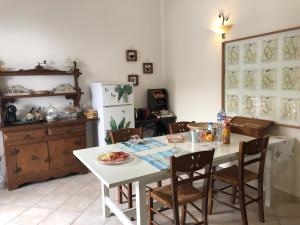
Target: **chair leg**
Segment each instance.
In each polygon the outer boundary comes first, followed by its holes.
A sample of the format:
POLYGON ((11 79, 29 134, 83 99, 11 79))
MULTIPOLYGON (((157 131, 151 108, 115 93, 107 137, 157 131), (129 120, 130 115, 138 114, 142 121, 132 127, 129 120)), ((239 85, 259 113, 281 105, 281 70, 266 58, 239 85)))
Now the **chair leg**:
POLYGON ((239 187, 239 196, 240 207, 242 220, 242 224, 244 225, 248 225, 247 215, 246 206, 245 197, 244 184, 240 184, 239 187))
POLYGON ((181 206, 181 219, 180 223, 181 225, 185 225, 186 217, 186 209, 187 209, 186 205, 182 205, 184 206, 181 206))
POLYGON ((216 167, 213 167, 212 169, 212 173, 209 187, 208 200, 208 214, 212 215, 210 214, 212 214, 213 205, 214 189, 213 191, 214 187, 214 184, 215 180, 213 178, 213 173, 215 173, 216 169, 216 167))
POLYGON ((236 186, 232 186, 232 191, 231 204, 233 204, 234 206, 236 199, 236 191, 237 187, 236 186))
POLYGON ((123 186, 118 186, 118 203, 121 204, 123 203, 122 187, 123 186))
POLYGON ((161 187, 162 185, 162 181, 157 181, 157 187, 161 187))
POLYGON ((128 194, 127 192, 128 196, 128 209, 129 209, 133 207, 133 203, 132 188, 132 183, 131 183, 129 184, 128 185, 128 194))
POLYGON ((259 218, 260 222, 264 223, 265 222, 264 213, 264 204, 263 189, 263 182, 262 178, 261 181, 259 178, 258 187, 258 196, 259 198, 258 202, 259 212, 259 218))
POLYGON ((149 225, 153 225, 153 222, 152 222, 154 218, 154 215, 152 210, 153 206, 153 200, 150 193, 148 195, 148 203, 149 201, 148 207, 149 219, 148 223, 149 225))

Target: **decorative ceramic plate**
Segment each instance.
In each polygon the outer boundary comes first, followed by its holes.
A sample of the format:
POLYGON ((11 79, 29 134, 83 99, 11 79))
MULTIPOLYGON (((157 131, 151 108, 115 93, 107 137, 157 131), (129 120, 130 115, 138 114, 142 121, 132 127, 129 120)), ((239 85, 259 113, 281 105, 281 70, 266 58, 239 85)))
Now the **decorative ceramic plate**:
POLYGON ((116 152, 109 152, 102 154, 98 156, 97 157, 97 161, 102 164, 107 165, 117 165, 121 164, 126 163, 134 159, 134 155, 132 154, 120 151, 116 152))

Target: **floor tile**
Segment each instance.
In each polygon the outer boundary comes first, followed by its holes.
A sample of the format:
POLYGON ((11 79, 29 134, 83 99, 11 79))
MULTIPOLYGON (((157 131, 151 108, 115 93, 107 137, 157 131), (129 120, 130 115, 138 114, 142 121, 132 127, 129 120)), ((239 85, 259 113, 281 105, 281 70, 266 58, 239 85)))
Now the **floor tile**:
POLYGON ((51 213, 51 210, 41 208, 33 207, 25 211, 14 219, 12 222, 12 223, 28 225, 35 225, 42 221, 45 218, 51 213))
MULTIPOLYGON (((80 216, 80 213, 74 212, 65 211, 61 210, 57 210, 50 214, 49 216, 39 223, 39 225, 70 225, 76 218, 80 216)), ((86 225, 88 225, 87 223, 86 225)))
POLYGON ((38 201, 34 206, 37 207, 48 209, 55 209, 62 205, 68 198, 71 198, 68 196, 62 195, 58 195, 54 196, 52 195, 48 195, 38 201))
POLYGON ((15 205, 24 206, 28 206, 28 207, 33 205, 37 202, 44 197, 44 195, 39 193, 27 192, 13 192, 19 195, 18 196, 18 197, 14 199, 14 200, 10 202, 10 204, 15 205), (21 194, 21 195, 18 194, 22 193, 21 194))
POLYGON ((96 199, 88 198, 82 198, 75 196, 72 197, 61 205, 59 208, 59 210, 72 211, 78 212, 82 212, 96 199))
POLYGON ((71 224, 73 225, 98 225, 105 224, 106 220, 106 219, 102 217, 100 213, 84 213, 71 224))
POLYGON ((0 207, 0 222, 8 222, 10 221, 19 215, 27 209, 27 207, 21 206, 8 205, 4 205, 0 207))

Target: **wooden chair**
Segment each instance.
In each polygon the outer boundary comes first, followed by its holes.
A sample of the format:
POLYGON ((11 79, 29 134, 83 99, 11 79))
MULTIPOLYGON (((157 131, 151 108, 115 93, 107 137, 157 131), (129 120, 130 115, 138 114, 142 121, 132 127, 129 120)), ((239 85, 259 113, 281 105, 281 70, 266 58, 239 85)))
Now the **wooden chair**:
MULTIPOLYGON (((130 140, 131 136, 133 135, 137 135, 141 138, 143 138, 143 135, 142 128, 124 128, 126 129, 121 129, 117 131, 111 133, 111 137, 112 141, 113 144, 130 140)), ((131 184, 120 186, 118 188, 118 200, 119 204, 123 204, 124 203, 123 198, 127 199, 128 204, 128 208, 132 208, 133 206, 133 199, 134 195, 132 193, 132 183, 129 183, 131 184), (125 189, 127 191, 127 195, 125 192, 125 189)))
POLYGON ((149 216, 149 225, 158 225, 158 223, 154 221, 154 214, 157 214, 176 225, 185 224, 186 214, 188 214, 196 221, 196 225, 207 225, 208 196, 209 184, 210 180, 212 163, 214 154, 214 149, 209 151, 204 151, 192 153, 177 157, 170 157, 170 165, 171 185, 160 187, 153 190, 148 193, 149 205, 148 204, 149 216), (202 213, 202 221, 200 221, 188 211, 187 204, 191 204, 194 208, 202 213), (172 209, 174 217, 173 220, 161 212, 168 209, 172 209), (194 187, 193 182, 194 182, 200 180, 204 180, 203 188, 198 188, 194 187), (154 207, 154 200, 155 200, 165 207, 164 208, 156 209, 154 207), (202 198, 202 211, 194 202, 202 198), (188 174, 187 178, 179 177, 183 174, 188 174), (181 208, 181 214, 179 217, 179 205, 181 208))
POLYGON ((186 126, 190 123, 192 122, 181 121, 183 122, 178 122, 170 124, 169 125, 169 133, 172 134, 180 133, 189 131, 190 129, 186 126))
POLYGON ((263 187, 264 169, 265 161, 268 145, 269 137, 263 137, 247 142, 241 142, 239 146, 239 153, 238 166, 235 165, 213 172, 211 185, 209 197, 209 212, 211 215, 213 206, 213 201, 219 202, 225 205, 238 210, 241 212, 242 222, 243 225, 248 225, 246 206, 251 203, 257 202, 259 207, 259 218, 260 222, 264 222, 264 210, 263 191, 263 187), (214 197, 214 193, 220 192, 231 196, 231 204, 222 201, 214 197), (255 190, 258 192, 258 197, 254 198, 245 193, 245 186, 255 190), (258 173, 253 172, 249 170, 245 169, 245 167, 255 163, 259 163, 258 173), (225 187, 219 188, 214 188, 214 182, 217 180, 221 181, 227 184, 225 187), (239 201, 240 207, 234 206, 236 197, 237 190, 239 193, 239 201), (258 188, 252 186, 246 183, 248 183, 255 180, 258 180, 258 188), (229 193, 223 190, 232 187, 232 193, 229 193), (246 197, 250 199, 250 201, 246 202, 246 197), (246 156, 252 156, 247 160, 246 156))

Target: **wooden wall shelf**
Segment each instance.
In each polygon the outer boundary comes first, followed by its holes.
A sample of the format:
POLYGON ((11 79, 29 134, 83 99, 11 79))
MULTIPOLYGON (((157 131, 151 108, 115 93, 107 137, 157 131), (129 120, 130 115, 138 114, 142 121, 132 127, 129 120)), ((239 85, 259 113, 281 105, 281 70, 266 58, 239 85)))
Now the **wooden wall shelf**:
POLYGON ((31 70, 24 70, 12 71, 8 71, 0 72, 0 77, 3 76, 50 76, 54 75, 63 76, 69 75, 73 76, 74 74, 74 72, 63 71, 57 70, 50 70, 46 69, 40 70, 33 69, 31 70))
MULTIPOLYGON (((67 93, 55 93, 39 94, 22 95, 3 96, 0 97, 0 98, 5 99, 11 99, 26 98, 39 97, 43 97, 60 96, 75 96, 78 94, 75 92, 71 92, 67 93)), ((80 93, 83 94, 83 92, 80 93)))

